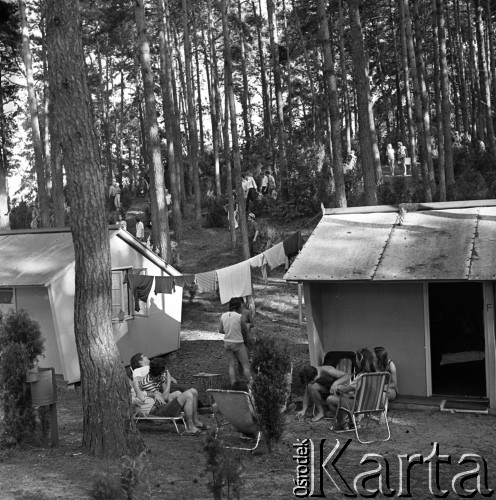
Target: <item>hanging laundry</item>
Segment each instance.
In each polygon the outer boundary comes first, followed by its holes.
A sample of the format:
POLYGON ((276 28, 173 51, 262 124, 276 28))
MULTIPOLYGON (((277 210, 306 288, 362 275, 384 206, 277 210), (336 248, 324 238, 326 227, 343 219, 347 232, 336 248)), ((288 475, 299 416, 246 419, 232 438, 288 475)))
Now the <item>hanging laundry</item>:
POLYGON ((203 293, 215 291, 216 275, 216 271, 212 271, 204 273, 196 274, 195 279, 196 284, 198 289, 198 293, 203 293))
POLYGON ((187 275, 178 276, 174 277, 175 285, 181 287, 193 285, 195 281, 195 275, 193 274, 185 274, 187 275))
POLYGON ((301 231, 297 231, 288 238, 283 241, 285 255, 289 258, 295 256, 302 249, 301 231))
POLYGON ((128 273, 124 283, 128 282, 128 287, 132 294, 134 298, 135 302, 135 311, 140 312, 139 301, 147 302, 149 294, 151 290, 153 283, 154 276, 139 275, 137 274, 128 273))
POLYGON ((273 269, 285 263, 285 256, 283 242, 280 242, 263 253, 266 261, 270 268, 273 269))
POLYGON ((263 253, 261 253, 249 259, 248 262, 249 262, 251 267, 262 267, 262 266, 264 263, 265 259, 263 253))
POLYGON ((247 260, 237 264, 217 270, 217 274, 220 296, 220 300, 222 304, 227 303, 233 297, 240 297, 252 295, 251 273, 250 262, 247 260))
POLYGON ((175 286, 174 277, 170 276, 155 276, 155 287, 154 294, 161 293, 172 294, 175 290, 175 286))

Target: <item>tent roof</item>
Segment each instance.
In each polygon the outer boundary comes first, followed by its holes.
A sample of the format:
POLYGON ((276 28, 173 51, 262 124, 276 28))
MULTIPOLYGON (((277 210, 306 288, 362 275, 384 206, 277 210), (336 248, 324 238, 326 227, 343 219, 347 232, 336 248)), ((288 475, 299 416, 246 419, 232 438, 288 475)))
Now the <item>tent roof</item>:
POLYGON ((379 281, 440 280, 496 280, 496 200, 419 204, 406 204, 399 207, 368 207, 326 210, 325 214, 286 274, 283 279, 302 281, 379 281))
MULTIPOLYGON (((47 285, 55 278, 58 273, 74 262, 75 258, 71 232, 67 229, 38 229, 36 230, 17 230, 0 232, 0 287, 47 285)), ((168 265, 158 256, 145 247, 130 234, 125 231, 114 228, 109 228, 110 238, 119 237, 171 275, 181 275, 175 269, 168 265)))

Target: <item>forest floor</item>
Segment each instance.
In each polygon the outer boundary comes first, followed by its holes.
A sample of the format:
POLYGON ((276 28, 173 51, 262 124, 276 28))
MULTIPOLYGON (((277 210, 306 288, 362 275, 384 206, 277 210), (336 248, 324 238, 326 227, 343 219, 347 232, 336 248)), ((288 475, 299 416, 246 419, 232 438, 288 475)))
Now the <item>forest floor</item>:
MULTIPOLYGON (((314 423, 308 418, 302 421, 294 420, 294 410, 285 415, 285 430, 281 440, 269 454, 264 442, 255 453, 240 452, 242 487, 240 498, 249 499, 274 498, 293 498, 297 468, 295 443, 310 438, 315 448, 315 494, 322 492, 331 498, 344 498, 357 475, 373 468, 360 463, 367 453, 377 453, 375 461, 381 460, 383 477, 398 496, 402 483, 404 496, 408 487, 413 498, 434 498, 436 484, 449 491, 453 498, 452 481, 456 474, 471 468, 458 463, 463 454, 474 453, 486 461, 486 484, 482 478, 481 487, 496 488, 496 419, 492 416, 441 412, 437 409, 421 410, 392 408, 390 412, 391 424, 391 440, 367 445, 359 444, 354 433, 336 434, 329 430, 330 420, 324 420, 314 423), (433 443, 439 443, 438 455, 450 455, 452 464, 439 464, 439 474, 429 474, 428 464, 414 466, 407 481, 405 460, 398 457, 418 453, 425 457, 433 453, 433 443), (333 480, 325 472, 321 477, 318 470, 319 456, 325 459, 336 445, 339 438, 341 454, 334 468, 327 464, 333 480)), ((100 460, 82 453, 82 410, 80 390, 76 387, 60 389, 57 407, 60 438, 60 445, 56 448, 40 446, 26 449, 0 450, 0 499, 46 500, 59 499, 88 499, 96 479, 104 476, 117 481, 126 460, 100 460)), ((179 436, 169 424, 158 425, 146 422, 139 427, 149 451, 138 463, 144 466, 133 498, 150 499, 196 500, 214 498, 208 487, 212 474, 206 471, 205 436, 179 436)), ((228 388, 227 363, 223 350, 222 337, 217 331, 220 315, 225 310, 215 294, 203 294, 192 298, 184 296, 183 305, 180 350, 168 356, 170 370, 180 383, 197 387, 204 404, 208 401, 204 388, 193 375, 199 372, 220 373, 218 387, 228 388)), ((298 368, 309 361, 305 324, 299 324, 297 284, 283 282, 283 268, 270 272, 267 284, 256 271, 253 278, 256 313, 255 321, 260 335, 281 337, 288 341, 294 365, 293 401, 302 401, 302 388, 297 379, 298 368)), ((202 272, 220 268, 241 261, 240 251, 231 251, 229 231, 222 228, 193 229, 186 223, 185 237, 179 245, 183 273, 202 272)), ((271 220, 267 223, 290 232, 306 224, 309 220, 299 220, 288 226, 271 220)), ((201 418, 207 426, 213 427, 215 422, 211 414, 202 414, 201 418)), ((365 486, 371 488, 377 487, 377 479, 370 479, 365 486)), ((385 433, 385 426, 372 429, 378 433, 385 433)), ((464 487, 477 485, 473 477, 464 487)), ((306 225, 306 236, 315 224, 306 225)), ((388 492, 384 490, 377 497, 382 499, 388 492)), ((480 461, 482 477, 484 473, 484 463, 480 461)), ((109 493, 99 498, 113 499, 109 493)), ((363 493, 363 484, 358 482, 359 491, 363 493)), ((229 439, 239 440, 236 435, 229 435, 229 439)))

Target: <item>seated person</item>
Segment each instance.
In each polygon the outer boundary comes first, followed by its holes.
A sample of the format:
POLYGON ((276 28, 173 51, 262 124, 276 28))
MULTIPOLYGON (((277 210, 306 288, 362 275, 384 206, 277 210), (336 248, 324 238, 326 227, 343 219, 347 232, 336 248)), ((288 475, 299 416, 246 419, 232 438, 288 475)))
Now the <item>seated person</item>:
MULTIPOLYGON (((356 352, 356 363, 359 371, 352 381, 348 381, 348 383, 340 383, 337 385, 335 393, 330 395, 326 399, 326 403, 332 413, 336 412, 341 396, 342 395, 349 399, 353 399, 355 394, 356 389, 360 374, 377 372, 377 370, 374 356, 369 349, 363 348, 356 352)), ((346 424, 343 420, 338 418, 336 429, 342 429, 346 424)), ((345 417, 341 415, 337 417, 345 417)))
POLYGON ((321 366, 317 368, 311 365, 307 365, 302 368, 299 375, 301 381, 306 387, 305 394, 303 400, 302 410, 295 414, 297 419, 303 418, 311 401, 316 405, 316 413, 312 420, 314 422, 320 420, 325 417, 324 408, 324 401, 329 394, 334 394, 338 386, 345 383, 349 380, 350 375, 331 366, 321 366))
MULTIPOLYGON (((186 429, 185 434, 193 435, 198 434, 204 425, 199 418, 197 411, 198 397, 196 389, 189 389, 182 393, 178 391, 170 395, 171 376, 166 367, 166 361, 162 358, 155 358, 150 361, 149 369, 149 373, 144 376, 133 380, 133 387, 137 398, 143 403, 147 403, 147 398, 154 398, 154 405, 149 409, 149 414, 154 416, 171 417, 180 416, 182 410, 184 411, 186 424, 186 429)), ((142 404, 141 411, 145 412, 142 404)))
POLYGON ((387 394, 388 400, 392 401, 396 398, 398 393, 397 376, 397 372, 395 364, 389 357, 388 353, 384 347, 375 347, 374 350, 376 358, 377 367, 378 371, 390 373, 390 377, 387 394))

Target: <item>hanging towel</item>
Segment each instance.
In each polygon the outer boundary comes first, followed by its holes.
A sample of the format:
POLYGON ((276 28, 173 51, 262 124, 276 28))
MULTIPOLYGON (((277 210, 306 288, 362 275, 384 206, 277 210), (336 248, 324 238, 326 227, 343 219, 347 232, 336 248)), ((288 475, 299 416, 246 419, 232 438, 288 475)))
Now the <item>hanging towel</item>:
POLYGON ((175 291, 175 287, 174 278, 171 276, 155 276, 155 288, 154 292, 155 294, 159 293, 163 293, 170 294, 175 291))
POLYGON ((270 268, 273 269, 285 263, 285 256, 283 242, 280 242, 268 250, 264 252, 265 259, 270 268))
POLYGON ((216 275, 216 271, 212 271, 204 273, 196 274, 195 279, 196 285, 197 283, 198 293, 203 293, 215 291, 216 275))
POLYGON ((251 274, 250 262, 247 260, 234 265, 216 271, 218 280, 221 304, 225 304, 233 297, 240 297, 252 295, 251 274))
POLYGON ((299 231, 294 232, 289 238, 285 239, 283 243, 284 247, 284 251, 286 256, 291 257, 297 254, 301 250, 302 246, 301 237, 301 232, 299 231))
POLYGON ((195 280, 195 275, 193 274, 185 274, 187 275, 178 276, 174 277, 175 285, 180 287, 184 287, 186 285, 190 285, 194 284, 195 280))
POLYGON ((135 301, 135 311, 140 312, 139 301, 147 302, 149 294, 151 290, 153 283, 154 276, 139 275, 128 273, 127 277, 127 281, 129 289, 134 297, 135 301))
POLYGON ((249 262, 251 267, 262 267, 264 263, 265 259, 263 253, 261 254, 259 254, 249 259, 248 262, 249 262))

